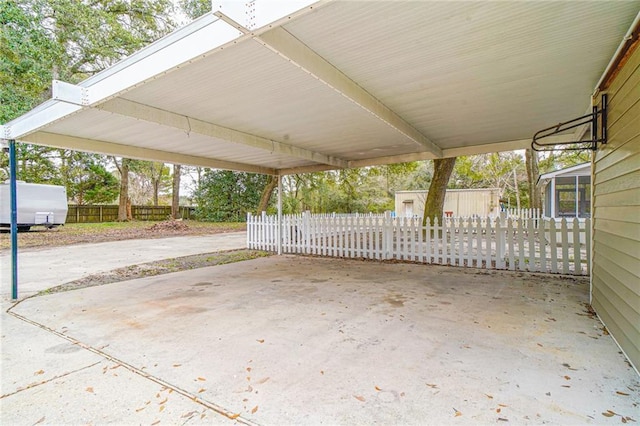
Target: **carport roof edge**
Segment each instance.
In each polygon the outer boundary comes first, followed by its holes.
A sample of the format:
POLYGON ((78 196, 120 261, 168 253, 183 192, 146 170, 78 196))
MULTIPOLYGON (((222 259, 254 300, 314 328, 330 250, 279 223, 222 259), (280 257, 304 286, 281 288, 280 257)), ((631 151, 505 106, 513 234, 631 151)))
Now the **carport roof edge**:
MULTIPOLYGON (((337 55, 316 48, 329 41, 313 39, 313 32, 290 32, 306 25, 312 27, 317 24, 309 19, 332 19, 339 17, 348 22, 362 18, 366 8, 351 12, 344 2, 303 0, 274 22, 261 22, 262 26, 254 31, 238 25, 241 7, 227 8, 232 2, 214 2, 214 13, 205 15, 77 85, 53 81, 53 98, 1 127, 0 137, 45 145, 145 159, 270 174, 284 174, 420 160, 526 148, 531 141, 527 137, 509 138, 508 132, 488 132, 498 138, 471 143, 459 143, 445 146, 426 134, 428 128, 417 126, 396 104, 389 106, 390 98, 371 91, 373 84, 342 69, 353 69, 353 64, 339 64, 340 46, 335 47, 337 55), (179 70, 192 79, 198 79, 196 64, 208 61, 206 69, 214 73, 219 68, 216 54, 227 50, 231 63, 245 61, 260 48, 267 48, 281 60, 272 71, 254 72, 253 76, 266 78, 263 86, 274 85, 274 92, 316 93, 328 101, 327 108, 339 115, 348 114, 353 126, 337 130, 331 139, 318 132, 318 121, 331 120, 331 114, 308 117, 309 99, 305 105, 293 95, 272 97, 269 102, 281 102, 297 115, 285 117, 303 129, 310 129, 307 138, 278 133, 278 127, 256 129, 251 115, 206 119, 186 110, 169 110, 166 106, 140 102, 135 90, 147 87, 179 70), (282 63, 288 64, 287 71, 294 77, 306 75, 304 86, 272 82, 281 71, 282 63), (348 136, 341 145, 335 135, 347 134, 354 140, 367 139, 366 130, 372 135, 380 134, 378 142, 360 141, 350 149, 348 136), (104 123, 108 129, 131 128, 130 139, 98 129, 95 123, 104 123), (167 142, 144 141, 151 131, 166 133, 167 142), (92 134, 81 127, 96 128, 92 134)), ((630 10, 637 12, 639 1, 626 7, 620 7, 607 18, 619 26, 608 33, 610 39, 620 40, 628 24, 630 10)), ((398 17, 389 16, 386 20, 392 22, 390 35, 405 43, 412 38, 392 25, 402 25, 402 10, 398 10, 398 17)), ((484 25, 497 17, 483 13, 462 12, 484 25)), ((599 49, 601 62, 606 63, 616 46, 609 44, 599 49)), ((217 90, 213 86, 193 103, 204 103, 217 90)), ((597 20, 597 13, 583 5, 583 17, 597 20)), ((459 7, 438 5, 452 15, 461 14, 459 7)), ((556 8, 538 8, 530 15, 557 12, 556 8)), ((486 90, 508 90, 503 80, 486 90)), ((188 92, 167 91, 167 96, 190 96, 188 92)), ((604 68, 593 65, 590 73, 601 75, 604 68)), ((483 105, 469 98, 470 111, 483 105)), ((511 14, 508 9, 499 9, 495 16, 511 14)), ((556 140, 572 139, 575 135, 559 135, 556 140)), ((221 75, 232 82, 235 73, 221 75)), ((586 100, 592 92, 581 90, 586 100)), ((274 111, 273 120, 284 119, 274 111)), ((426 110, 433 107, 426 102, 421 108, 426 110)), ((592 78, 590 91, 597 82, 592 78)), ((361 34, 365 44, 367 34, 361 34)), ((518 54, 528 54, 524 48, 518 54)), ((229 103, 236 99, 224 98, 229 103)), ((371 11, 371 20, 377 19, 371 11)), ((197 81, 205 85, 210 81, 197 81)))

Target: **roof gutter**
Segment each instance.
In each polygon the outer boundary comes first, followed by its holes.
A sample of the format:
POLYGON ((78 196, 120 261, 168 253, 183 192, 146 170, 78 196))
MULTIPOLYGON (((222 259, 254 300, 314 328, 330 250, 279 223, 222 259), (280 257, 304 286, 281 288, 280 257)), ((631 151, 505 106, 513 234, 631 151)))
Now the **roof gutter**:
POLYGON ((634 20, 611 59, 596 86, 594 89, 593 95, 594 99, 600 91, 606 90, 609 82, 631 46, 635 44, 639 39, 640 35, 640 13, 639 11, 634 20))

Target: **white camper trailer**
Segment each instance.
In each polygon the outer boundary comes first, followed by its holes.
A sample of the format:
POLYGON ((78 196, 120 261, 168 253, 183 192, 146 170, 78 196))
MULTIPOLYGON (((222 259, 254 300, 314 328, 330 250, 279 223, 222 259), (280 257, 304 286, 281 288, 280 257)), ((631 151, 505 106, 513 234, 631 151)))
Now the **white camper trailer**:
MULTIPOLYGON (((16 181, 17 205, 17 225, 19 231, 27 231, 33 226, 44 226, 48 228, 64 225, 68 208, 67 203, 66 188, 62 186, 27 183, 23 181, 16 181)), ((10 188, 9 181, 0 184, 0 228, 9 228, 11 223, 10 188)))

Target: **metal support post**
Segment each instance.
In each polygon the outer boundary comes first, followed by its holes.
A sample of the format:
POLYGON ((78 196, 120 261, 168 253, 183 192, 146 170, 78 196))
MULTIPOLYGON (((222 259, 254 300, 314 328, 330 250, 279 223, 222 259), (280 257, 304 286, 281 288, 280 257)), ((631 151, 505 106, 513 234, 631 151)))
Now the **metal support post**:
POLYGON ((18 295, 18 274, 17 253, 18 249, 17 230, 17 190, 15 140, 9 140, 9 154, 10 176, 10 203, 11 215, 10 219, 11 249, 12 290, 12 299, 17 301, 18 295))
POLYGON ((278 227, 277 227, 278 255, 282 255, 282 175, 277 175, 278 183, 278 201, 277 199, 278 207, 278 227))

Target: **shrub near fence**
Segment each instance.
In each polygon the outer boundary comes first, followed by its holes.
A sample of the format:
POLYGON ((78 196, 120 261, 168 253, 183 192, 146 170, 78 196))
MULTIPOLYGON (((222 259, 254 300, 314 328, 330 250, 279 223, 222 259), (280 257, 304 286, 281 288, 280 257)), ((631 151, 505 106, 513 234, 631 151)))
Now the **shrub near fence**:
MULTIPOLYGON (((91 223, 110 222, 117 221, 118 217, 118 205, 69 205, 67 214, 66 223, 91 223)), ((133 220, 156 221, 165 220, 171 216, 171 206, 131 206, 133 220)), ((184 206, 179 207, 180 215, 183 219, 195 219, 194 211, 195 207, 184 206)))

